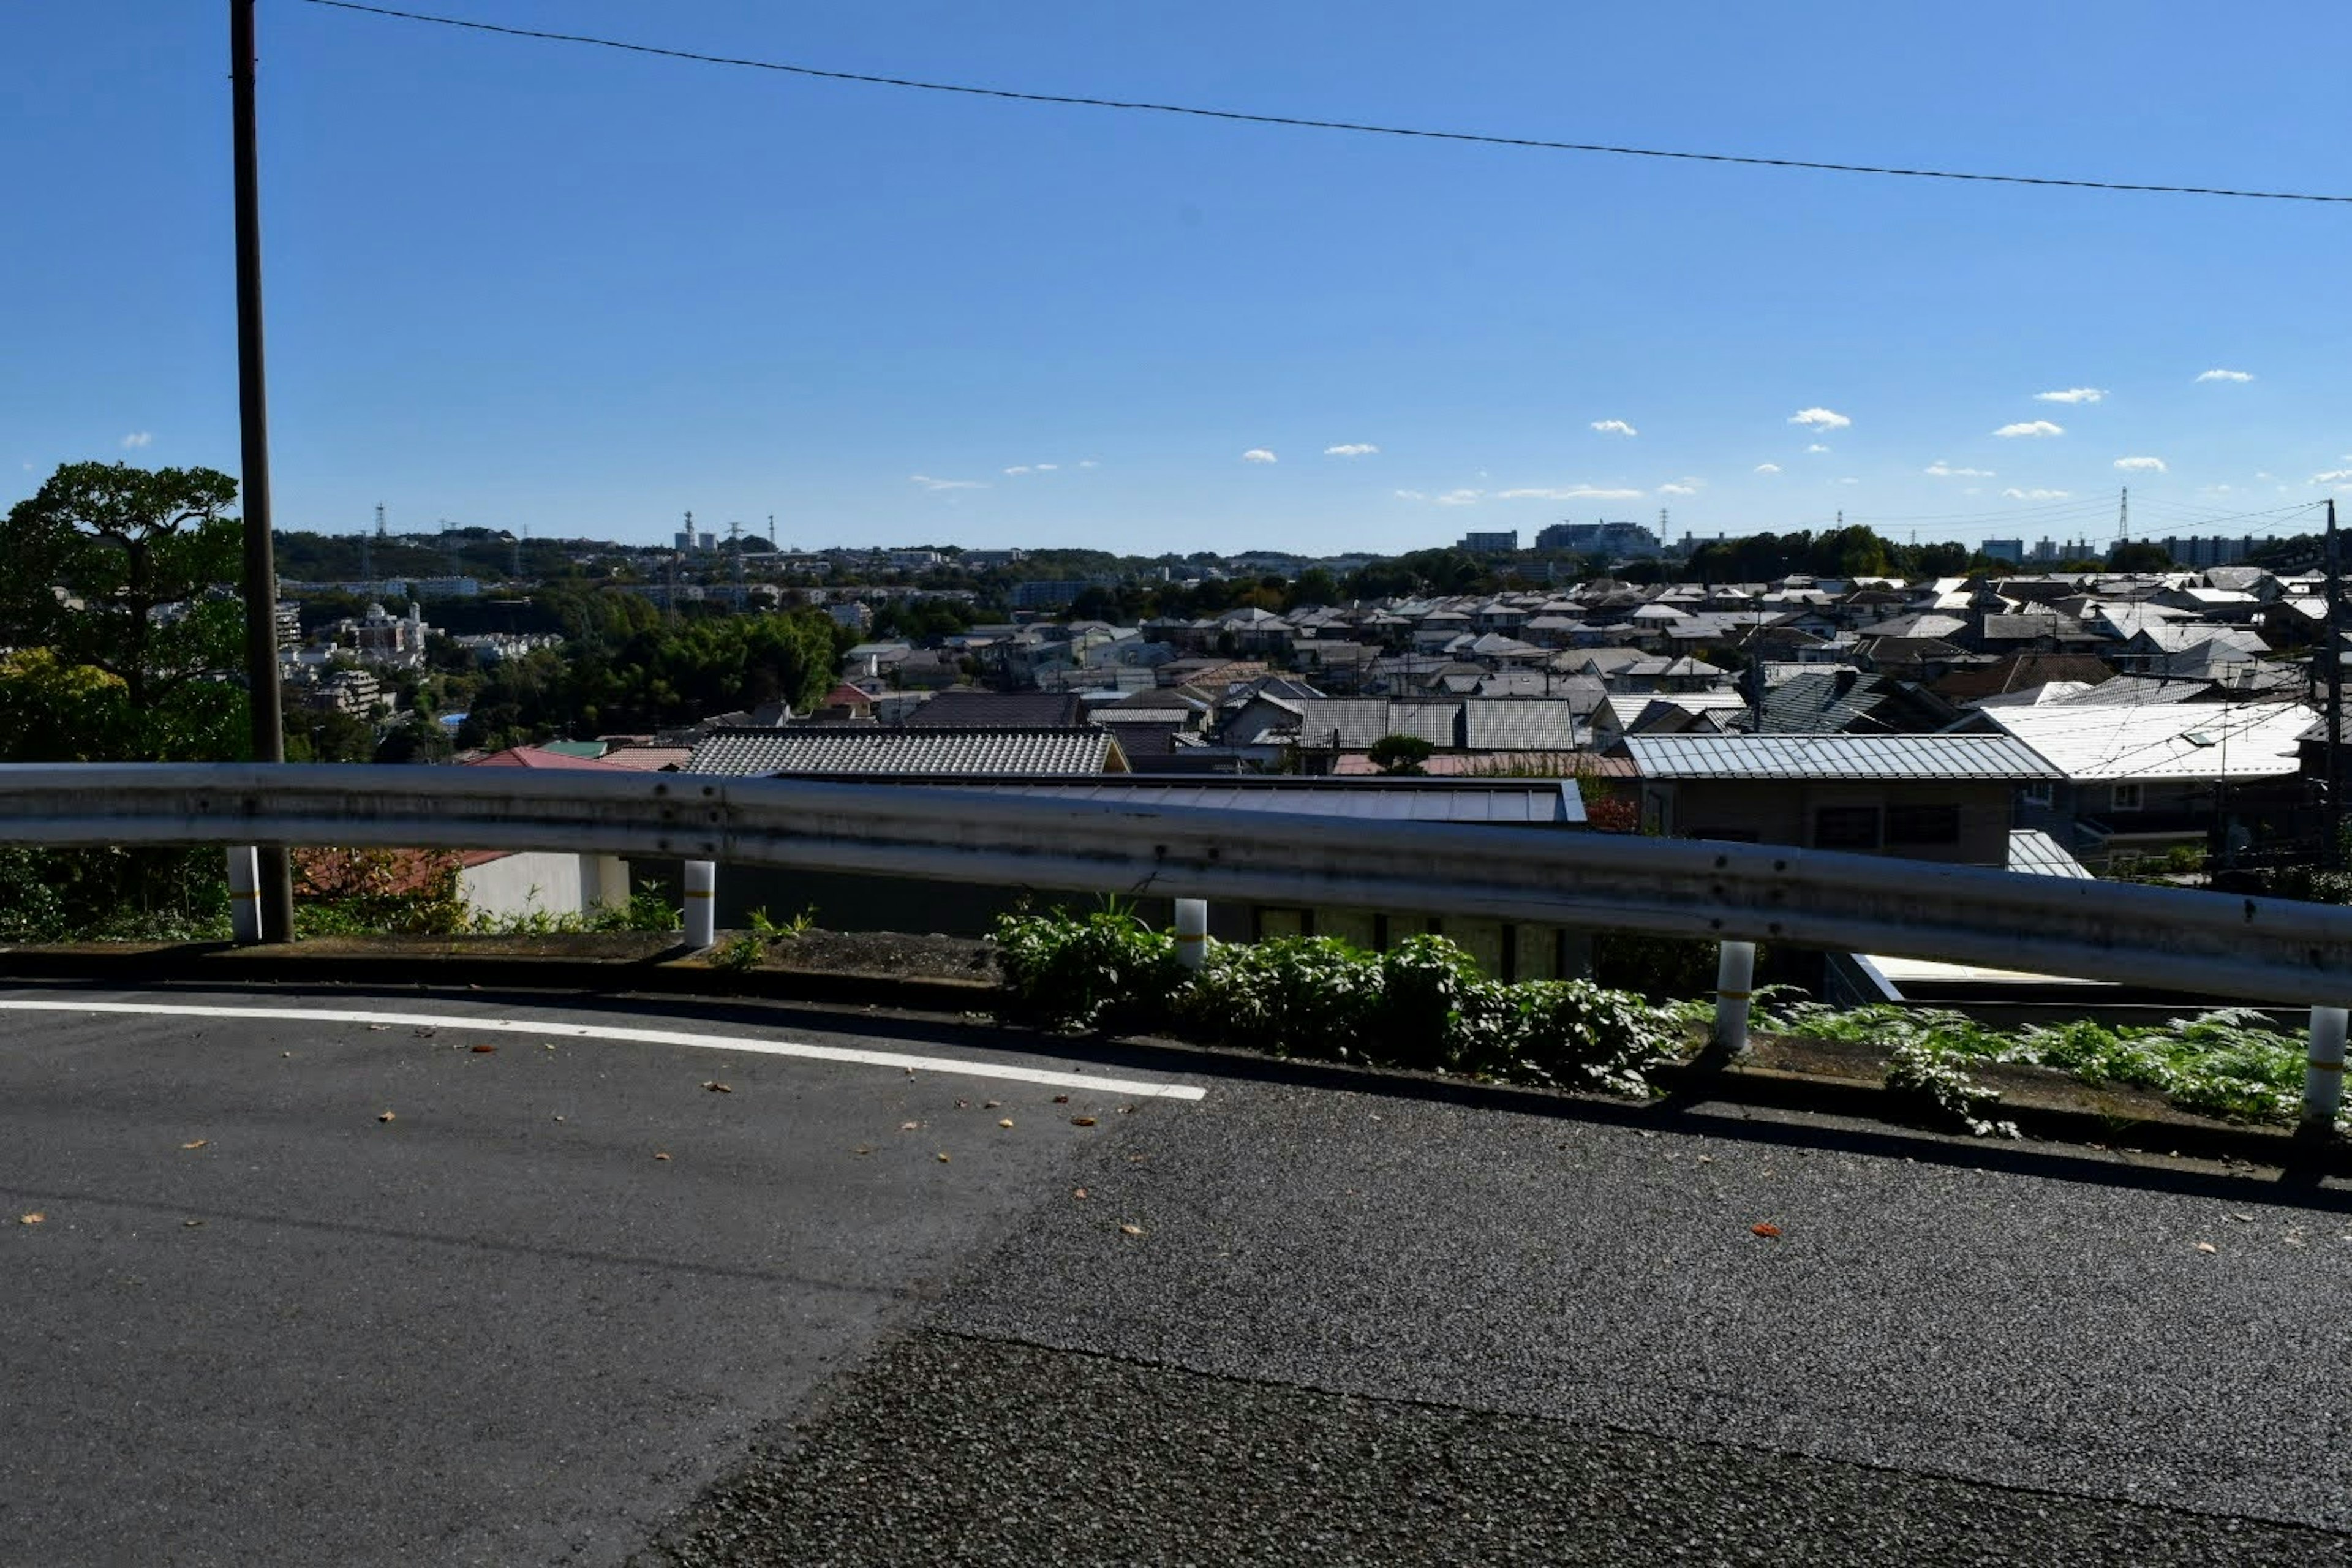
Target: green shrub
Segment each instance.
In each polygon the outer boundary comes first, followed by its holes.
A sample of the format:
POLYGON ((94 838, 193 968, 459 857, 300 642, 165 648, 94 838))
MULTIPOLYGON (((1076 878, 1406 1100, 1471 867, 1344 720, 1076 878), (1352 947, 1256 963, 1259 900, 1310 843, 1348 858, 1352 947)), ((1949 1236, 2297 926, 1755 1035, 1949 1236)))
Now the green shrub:
POLYGON ((1048 1026, 1162 1027, 1172 1016, 1171 1001, 1186 976, 1176 958, 1172 936, 1150 929, 1134 915, 1113 910, 1076 916, 1062 910, 1040 916, 1005 915, 996 922, 999 962, 1019 1011, 1048 1026))

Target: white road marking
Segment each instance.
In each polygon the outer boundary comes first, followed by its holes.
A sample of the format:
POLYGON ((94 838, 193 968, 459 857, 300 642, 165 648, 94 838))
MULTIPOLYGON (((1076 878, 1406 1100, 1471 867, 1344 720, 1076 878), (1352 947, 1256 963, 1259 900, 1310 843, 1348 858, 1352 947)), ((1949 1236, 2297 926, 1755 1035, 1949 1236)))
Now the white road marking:
POLYGON ((1124 1079, 964 1058, 940 1058, 737 1036, 472 1016, 94 1001, 0 999, 0 1011, 47 1012, 374 1025, 509 1033, 559 1038, 594 1039, 674 1046, 1010 1080, 1110 1095, 1198 1101, 1206 1096, 1203 1089, 1178 1083, 1124 1079))

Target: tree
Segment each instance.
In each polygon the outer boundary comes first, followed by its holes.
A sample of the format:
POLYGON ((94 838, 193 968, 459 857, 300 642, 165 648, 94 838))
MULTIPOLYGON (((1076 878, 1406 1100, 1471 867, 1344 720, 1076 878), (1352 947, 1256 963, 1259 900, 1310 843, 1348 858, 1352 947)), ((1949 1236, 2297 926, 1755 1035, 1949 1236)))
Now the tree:
POLYGON ((2127 573, 2163 572, 2172 567, 2172 559, 2163 546, 2148 541, 2127 541, 2117 543, 2110 552, 2107 564, 2110 570, 2127 573))
POLYGON ((211 468, 143 470, 122 463, 62 465, 34 496, 11 508, 0 534, 0 646, 47 651, 48 662, 37 667, 18 659, 0 679, 32 680, 39 689, 4 699, 16 706, 53 700, 62 680, 79 685, 77 729, 18 731, 9 739, 18 761, 47 752, 100 760, 226 760, 246 755, 245 693, 234 680, 242 662, 243 608, 235 588, 241 568, 242 523, 222 512, 236 494, 234 479, 211 468))
POLYGON ((1433 744, 1423 737, 1397 733, 1387 735, 1373 742, 1368 751, 1368 758, 1386 775, 1418 775, 1423 772, 1423 765, 1434 751, 1433 744))

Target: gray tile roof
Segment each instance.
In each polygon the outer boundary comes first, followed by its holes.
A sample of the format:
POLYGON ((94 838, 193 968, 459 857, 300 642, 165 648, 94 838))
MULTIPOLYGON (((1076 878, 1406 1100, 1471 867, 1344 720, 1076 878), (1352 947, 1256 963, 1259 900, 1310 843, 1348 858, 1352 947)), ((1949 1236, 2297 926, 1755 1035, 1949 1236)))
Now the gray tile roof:
POLYGON ((1300 704, 1299 733, 1301 745, 1316 749, 1364 750, 1389 734, 1414 734, 1444 750, 1458 747, 1462 704, 1458 701, 1401 701, 1375 699, 1313 699, 1300 704))
POLYGON ((1463 747, 1470 752, 1573 750, 1576 742, 1573 706, 1567 700, 1535 699, 1469 699, 1463 705, 1463 747))
POLYGON ((1080 723, 1084 708, 1076 693, 1035 691, 1006 692, 961 688, 940 692, 907 717, 904 723, 913 728, 1064 728, 1080 723))
POLYGON ((1961 735, 1836 735, 1812 736, 1752 735, 1629 735, 1623 742, 1642 776, 1653 779, 1895 780, 1900 779, 2003 780, 2055 779, 2060 772, 2029 746, 2009 736, 1961 735))
POLYGON ((973 776, 1098 774, 1125 765, 1125 756, 1110 731, 1091 727, 1037 729, 925 729, 861 725, 799 725, 778 729, 719 731, 698 743, 683 773, 737 776, 791 774, 887 773, 907 776, 965 775, 973 776))

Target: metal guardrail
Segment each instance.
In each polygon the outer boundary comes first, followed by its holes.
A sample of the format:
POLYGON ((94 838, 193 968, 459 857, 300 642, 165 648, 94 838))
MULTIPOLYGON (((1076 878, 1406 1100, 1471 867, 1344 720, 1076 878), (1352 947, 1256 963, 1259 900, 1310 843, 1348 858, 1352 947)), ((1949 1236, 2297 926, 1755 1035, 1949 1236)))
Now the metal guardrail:
MULTIPOLYGON (((0 840, 50 846, 182 844, 539 849, 1176 898, 1415 911, 1715 940, 1733 947, 1759 941, 1923 958, 2337 1008, 2352 996, 2352 909, 1788 847, 1650 838, 1538 828, 1346 821, 1275 814, 1050 800, 951 789, 709 777, 420 767, 237 764, 27 764, 0 767, 0 840)), ((1727 952, 1721 999, 1745 1021, 1744 966, 1727 952)), ((2315 1051, 2312 1077, 2334 1085, 2342 1073, 2315 1051)))

